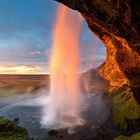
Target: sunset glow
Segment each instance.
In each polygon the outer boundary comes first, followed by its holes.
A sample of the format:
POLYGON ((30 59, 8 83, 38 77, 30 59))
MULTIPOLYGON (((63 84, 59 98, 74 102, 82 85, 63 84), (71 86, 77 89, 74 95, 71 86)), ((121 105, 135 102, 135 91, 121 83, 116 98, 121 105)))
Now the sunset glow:
MULTIPOLYGON (((0 3, 0 62, 0 74, 44 74, 49 73, 50 69, 49 68, 49 62, 51 54, 52 43, 54 38, 53 33, 55 29, 54 28, 56 14, 56 10, 58 5, 58 3, 54 1, 44 0, 24 0, 19 2, 19 0, 14 0, 10 1, 6 0, 2 0, 0 3)), ((79 42, 79 53, 80 63, 79 61, 80 72, 85 71, 94 65, 98 65, 102 63, 105 59, 105 51, 104 46, 101 46, 101 43, 97 38, 89 29, 85 20, 83 20, 83 27, 81 31, 81 36, 79 42), (99 51, 96 52, 97 56, 97 64, 92 62, 94 54, 94 48, 99 45, 99 51), (92 43, 95 41, 99 43, 92 43)), ((62 33, 62 29, 58 29, 58 37, 62 33)), ((62 54, 58 53, 56 57, 63 56, 62 54)), ((70 52, 73 51, 71 47, 67 50, 70 52)), ((73 46, 72 42, 67 43, 71 46, 73 46)), ((67 30, 66 36, 70 34, 67 30)), ((57 45, 62 44, 60 40, 57 45)), ((57 66, 56 62, 52 64, 57 66)), ((70 36, 71 40, 72 38, 71 34, 70 36)), ((66 24, 69 25, 68 21, 66 24)), ((60 53, 61 51, 59 47, 60 53)), ((75 53, 77 52, 72 52, 75 53)))
POLYGON ((40 73, 41 75, 42 71, 42 68, 38 67, 28 66, 0 66, 0 74, 35 74, 40 73))

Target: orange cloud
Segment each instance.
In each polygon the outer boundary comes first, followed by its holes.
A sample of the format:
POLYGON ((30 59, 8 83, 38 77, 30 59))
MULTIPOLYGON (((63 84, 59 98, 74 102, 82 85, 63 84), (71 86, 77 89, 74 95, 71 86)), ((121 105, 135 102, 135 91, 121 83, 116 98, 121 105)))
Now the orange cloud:
POLYGON ((41 74, 42 72, 42 68, 41 67, 29 66, 0 66, 0 74, 41 74))

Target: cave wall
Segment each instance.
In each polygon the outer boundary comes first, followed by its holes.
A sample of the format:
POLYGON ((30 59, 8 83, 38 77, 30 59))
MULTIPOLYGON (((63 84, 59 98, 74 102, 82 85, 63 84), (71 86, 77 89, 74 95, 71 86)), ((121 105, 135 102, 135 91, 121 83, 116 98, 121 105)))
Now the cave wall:
POLYGON ((124 84, 128 84, 132 86, 133 87, 140 87, 140 7, 140 1, 138 0, 83 0, 56 0, 75 10, 78 10, 86 20, 90 29, 102 40, 106 47, 106 59, 105 63, 101 66, 99 67, 98 72, 100 76, 109 81, 112 86, 121 86, 124 84))

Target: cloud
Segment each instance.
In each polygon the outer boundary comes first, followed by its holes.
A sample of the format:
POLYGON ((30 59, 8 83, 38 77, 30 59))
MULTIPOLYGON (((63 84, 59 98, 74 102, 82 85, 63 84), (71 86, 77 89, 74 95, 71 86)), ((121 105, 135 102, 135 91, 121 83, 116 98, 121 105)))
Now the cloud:
POLYGON ((0 74, 35 74, 40 73, 40 75, 43 71, 44 70, 40 67, 34 66, 29 66, 23 65, 21 66, 0 66, 0 74))
MULTIPOLYGON (((50 0, 26 0, 22 1, 16 0, 11 1, 5 0, 0 0, 0 58, 0 73, 39 73, 45 73, 45 71, 49 71, 49 64, 51 56, 51 50, 53 39, 53 33, 56 15, 57 3, 50 0)), ((102 46, 102 48, 97 50, 98 42, 101 46, 100 40, 92 33, 84 20, 83 30, 82 30, 79 48, 80 54, 81 65, 82 69, 87 69, 100 61, 104 62, 105 56, 105 51, 102 46)))
POLYGON ((40 51, 34 51, 29 53, 32 55, 39 55, 43 53, 40 51))

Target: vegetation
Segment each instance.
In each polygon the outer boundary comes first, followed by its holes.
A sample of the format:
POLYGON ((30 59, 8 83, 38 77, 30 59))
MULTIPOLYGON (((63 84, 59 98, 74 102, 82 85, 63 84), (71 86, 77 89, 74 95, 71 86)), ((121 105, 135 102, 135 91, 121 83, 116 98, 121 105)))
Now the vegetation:
POLYGON ((135 134, 134 134, 130 137, 125 136, 121 135, 121 136, 115 138, 114 140, 140 140, 140 132, 135 134))
POLYGON ((139 120, 140 116, 140 107, 136 100, 135 99, 133 95, 133 93, 130 88, 126 87, 128 88, 121 88, 116 90, 116 89, 111 91, 110 98, 111 96, 112 109, 113 123, 121 129, 125 131, 129 124, 129 121, 131 121, 131 123, 135 123, 138 118, 139 120))
POLYGON ((28 134, 26 130, 27 129, 21 128, 23 127, 18 126, 16 121, 11 121, 7 119, 0 117, 0 140, 29 140, 28 134))

